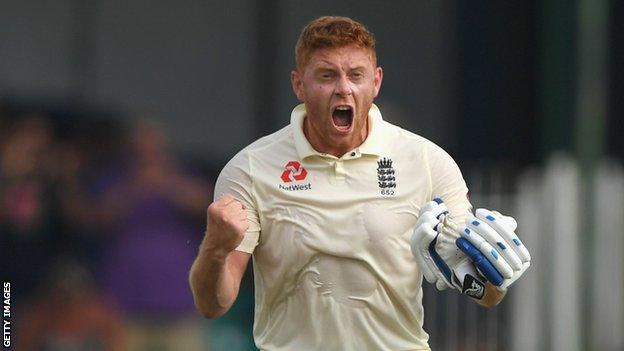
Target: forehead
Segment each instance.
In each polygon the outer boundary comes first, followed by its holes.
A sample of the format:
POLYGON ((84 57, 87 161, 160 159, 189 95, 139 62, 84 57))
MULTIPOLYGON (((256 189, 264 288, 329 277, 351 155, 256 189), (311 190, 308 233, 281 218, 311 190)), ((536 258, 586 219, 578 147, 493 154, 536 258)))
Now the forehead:
POLYGON ((370 50, 353 45, 340 47, 316 49, 310 53, 309 60, 306 66, 309 68, 334 67, 350 68, 361 67, 367 67, 374 68, 373 60, 370 50))

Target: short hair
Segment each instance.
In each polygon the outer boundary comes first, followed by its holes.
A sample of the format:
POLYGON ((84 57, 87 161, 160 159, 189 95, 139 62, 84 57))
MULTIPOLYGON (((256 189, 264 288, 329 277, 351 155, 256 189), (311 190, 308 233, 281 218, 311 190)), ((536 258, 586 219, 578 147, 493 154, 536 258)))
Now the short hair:
POLYGON ((375 47, 375 39, 372 33, 362 24, 348 17, 332 16, 324 16, 316 19, 307 24, 303 29, 300 35, 295 48, 296 62, 297 68, 301 68, 308 63, 311 53, 315 50, 323 48, 335 48, 353 45, 364 49, 369 50, 373 64, 376 65, 377 59, 375 47))

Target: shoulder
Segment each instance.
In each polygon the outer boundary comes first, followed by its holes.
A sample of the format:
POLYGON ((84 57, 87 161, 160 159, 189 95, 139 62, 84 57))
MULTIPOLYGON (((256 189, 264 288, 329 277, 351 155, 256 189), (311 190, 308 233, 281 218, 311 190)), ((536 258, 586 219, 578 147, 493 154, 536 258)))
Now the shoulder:
POLYGON ((293 137, 292 134, 291 126, 289 125, 273 133, 260 138, 250 144, 238 152, 226 165, 224 169, 230 167, 248 163, 250 158, 256 155, 265 153, 273 149, 284 148, 289 146, 292 142, 293 137))
POLYGON ((289 144, 292 144, 292 133, 289 125, 280 130, 257 140, 247 146, 240 151, 224 166, 216 180, 215 189, 215 199, 227 192, 234 193, 238 199, 245 199, 250 202, 255 177, 253 164, 257 162, 257 158, 269 159, 279 152, 280 149, 289 149, 289 144))
POLYGON ((416 168, 422 171, 431 172, 431 169, 456 169, 457 165, 452 156, 436 143, 420 135, 384 121, 381 125, 383 130, 384 150, 387 150, 389 154, 405 162, 402 163, 416 168))
POLYGON ((249 145, 243 149, 240 153, 248 152, 254 152, 261 151, 275 147, 283 147, 290 143, 292 144, 293 136, 292 129, 292 125, 288 125, 273 133, 260 138, 249 145))
POLYGON ((379 125, 383 130, 384 139, 386 144, 392 145, 395 148, 401 149, 410 152, 424 153, 429 154, 440 155, 444 154, 448 155, 444 149, 432 141, 420 135, 393 124, 386 121, 384 121, 379 125))
POLYGON ((250 162, 254 159, 260 157, 270 157, 275 154, 291 147, 294 148, 293 136, 291 124, 273 133, 260 138, 250 144, 241 150, 234 156, 230 160, 224 167, 220 173, 219 178, 226 176, 236 178, 244 176, 249 177, 251 172, 250 167, 250 162))

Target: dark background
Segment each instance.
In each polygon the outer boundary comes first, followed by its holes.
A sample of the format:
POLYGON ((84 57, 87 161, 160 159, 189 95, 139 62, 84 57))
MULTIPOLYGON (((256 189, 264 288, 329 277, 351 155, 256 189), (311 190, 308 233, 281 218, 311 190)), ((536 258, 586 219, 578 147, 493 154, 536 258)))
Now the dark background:
MULTIPOLYGON (((214 1, 32 1, 5 1, 0 12, 0 101, 9 106, 51 108, 72 111, 114 110, 116 118, 131 118, 139 114, 149 114, 165 122, 177 150, 203 158, 225 160, 247 143, 288 123, 290 109, 296 102, 290 88, 289 73, 293 66, 293 47, 300 29, 312 18, 326 14, 347 15, 364 22, 377 36, 380 64, 386 71, 379 102, 387 119, 438 142, 462 162, 511 162, 522 166, 543 160, 551 151, 563 149, 574 153, 579 70, 577 3, 564 1, 439 1, 394 1, 390 3, 374 1, 230 1, 225 3, 214 1)), ((622 42, 622 3, 614 1, 609 4, 605 84, 608 88, 606 115, 596 117, 603 120, 602 142, 604 151, 622 158, 622 98, 622 42)))

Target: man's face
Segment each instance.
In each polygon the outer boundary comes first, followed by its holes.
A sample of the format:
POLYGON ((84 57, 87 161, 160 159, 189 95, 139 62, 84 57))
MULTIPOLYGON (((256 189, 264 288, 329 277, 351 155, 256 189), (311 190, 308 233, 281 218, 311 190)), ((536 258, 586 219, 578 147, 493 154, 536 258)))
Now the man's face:
POLYGON ((306 65, 291 73, 291 80, 294 91, 299 100, 305 103, 307 113, 304 125, 304 132, 311 145, 318 151, 330 154, 339 157, 362 144, 368 133, 368 113, 373 101, 380 89, 383 73, 381 68, 374 65, 369 50, 350 45, 345 47, 319 49, 312 52, 306 65))

